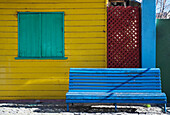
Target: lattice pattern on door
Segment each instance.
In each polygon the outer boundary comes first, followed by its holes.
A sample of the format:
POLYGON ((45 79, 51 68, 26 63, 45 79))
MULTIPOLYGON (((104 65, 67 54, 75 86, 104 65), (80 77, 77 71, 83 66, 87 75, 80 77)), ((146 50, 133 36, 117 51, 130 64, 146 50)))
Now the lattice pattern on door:
POLYGON ((141 47, 140 42, 141 37, 140 22, 140 12, 139 7, 133 7, 129 6, 125 8, 124 6, 118 6, 114 7, 108 7, 107 12, 107 64, 108 68, 137 68, 141 66, 141 54, 141 47))

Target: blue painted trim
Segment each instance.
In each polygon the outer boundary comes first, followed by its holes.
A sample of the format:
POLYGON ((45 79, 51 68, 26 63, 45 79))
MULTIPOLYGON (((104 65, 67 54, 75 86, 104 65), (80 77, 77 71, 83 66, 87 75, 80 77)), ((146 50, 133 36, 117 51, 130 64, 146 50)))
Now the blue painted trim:
POLYGON ((41 41, 41 45, 40 43, 41 47, 41 56, 40 56, 42 59, 42 14, 40 14, 41 21, 40 19, 41 26, 40 24, 41 28, 41 36, 40 34, 41 41))
POLYGON ((123 83, 121 82, 126 83, 141 83, 139 82, 143 83, 145 82, 146 83, 153 83, 151 82, 157 83, 161 83, 161 80, 135 80, 131 79, 133 80, 69 80, 70 83, 116 83, 120 82, 123 83))
POLYGON ((117 104, 115 102, 115 112, 117 112, 117 104))
POLYGON ((134 72, 138 72, 136 73, 142 72, 146 72, 156 70, 159 72, 160 70, 160 68, 70 68, 70 72, 75 71, 81 71, 79 70, 84 71, 98 71, 96 72, 105 71, 114 71, 127 72, 127 70, 129 74, 129 71, 134 72))
POLYGON ((146 104, 148 103, 152 104, 150 103, 159 104, 164 104, 168 102, 165 100, 128 100, 130 99, 126 100, 106 100, 108 99, 102 100, 67 100, 66 98, 66 103, 141 103, 146 104))
POLYGON ((116 90, 69 90, 69 92, 105 92, 109 93, 107 92, 112 93, 134 93, 138 92, 139 94, 139 92, 142 93, 161 93, 161 90, 118 90, 114 89, 116 90))
POLYGON ((19 47, 20 49, 20 41, 19 43, 20 39, 19 41, 20 37, 19 39, 20 33, 20 27, 19 29, 20 23, 20 13, 18 11, 18 58, 20 53, 19 47))
MULTIPOLYGON (((156 77, 159 77, 161 75, 159 73, 155 74, 74 74, 70 73, 70 77, 75 76, 95 76, 100 77, 98 76, 105 77, 103 76, 112 77, 110 76, 114 77, 112 76, 125 77, 129 77, 127 76, 136 77, 154 77, 152 76, 156 77)), ((77 71, 77 73, 78 73, 78 72, 77 71)))
POLYGON ((161 86, 161 83, 147 83, 133 84, 124 84, 120 83, 112 84, 104 83, 98 84, 84 83, 71 83, 69 84, 70 88, 72 86, 104 86, 117 87, 121 85, 121 86, 128 87, 130 86, 133 87, 131 86, 136 87, 134 86, 138 87, 142 86, 140 87, 147 86, 147 87, 154 86, 152 87, 157 86, 157 87, 161 86))
POLYGON ((91 77, 86 76, 88 77, 83 77, 80 75, 77 77, 71 77, 68 79, 76 79, 83 80, 81 79, 86 80, 84 79, 93 80, 158 80, 161 78, 159 77, 138 77, 140 76, 132 77, 127 76, 125 77, 116 77, 118 76, 114 77, 109 77, 107 76, 103 77, 105 76, 99 77, 98 76, 96 77, 91 76, 93 77, 89 76, 91 77))
POLYGON ((135 95, 131 96, 111 96, 113 95, 103 96, 89 95, 80 95, 78 96, 74 95, 70 95, 66 97, 68 100, 94 100, 92 99, 97 100, 164 100, 167 98, 163 96, 139 96, 135 95))
POLYGON ((67 103, 67 112, 69 112, 69 103, 67 103))
POLYGON ((164 105, 164 112, 166 113, 167 112, 166 105, 165 103, 164 105))
POLYGON ((63 56, 65 56, 65 38, 64 33, 65 29, 64 20, 64 12, 62 12, 63 16, 63 29, 62 27, 63 31, 62 29, 63 33, 63 56))
POLYGON ((65 57, 50 57, 52 58, 48 57, 44 58, 46 57, 40 58, 36 57, 38 58, 34 57, 36 58, 32 57, 15 57, 15 59, 20 60, 25 60, 29 59, 34 60, 49 60, 47 59, 52 60, 64 60, 69 58, 65 57))
POLYGON ((101 87, 103 86, 99 87, 89 87, 83 86, 85 87, 76 86, 78 87, 74 86, 70 86, 69 89, 72 90, 78 90, 76 89, 82 90, 80 89, 84 90, 82 89, 87 90, 85 89, 94 90, 116 90, 114 89, 119 90, 161 90, 161 87, 119 87, 121 86, 113 87, 101 87))
POLYGON ((74 96, 81 97, 85 97, 86 98, 88 96, 95 96, 99 97, 97 96, 102 97, 109 96, 113 98, 119 97, 117 98, 122 97, 132 97, 136 98, 139 97, 137 98, 145 97, 149 97, 147 96, 152 97, 165 97, 166 100, 166 94, 164 93, 137 93, 139 92, 133 93, 121 93, 123 92, 118 93, 114 93, 100 92, 68 92, 66 95, 66 97, 74 96))
POLYGON ((58 13, 56 14, 61 13, 65 13, 63 12, 17 12, 20 14, 31 14, 29 13, 35 14, 39 14, 39 13, 43 14, 47 14, 52 13, 53 14, 54 13, 58 13))
POLYGON ((91 70, 90 68, 84 69, 79 68, 81 69, 74 69, 70 68, 70 73, 78 73, 76 72, 85 73, 120 73, 118 74, 122 73, 126 73, 125 74, 129 73, 134 74, 132 73, 136 74, 134 73, 138 74, 147 73, 160 73, 160 69, 157 68, 153 69, 148 69, 146 70, 145 68, 137 69, 136 70, 131 68, 131 69, 126 68, 122 68, 122 70, 120 69, 102 68, 96 69, 98 68, 94 69, 92 68, 91 70))
POLYGON ((154 0, 143 0, 142 3, 142 37, 141 42, 142 40, 141 49, 141 62, 142 68, 152 68, 156 67, 156 1, 154 0))

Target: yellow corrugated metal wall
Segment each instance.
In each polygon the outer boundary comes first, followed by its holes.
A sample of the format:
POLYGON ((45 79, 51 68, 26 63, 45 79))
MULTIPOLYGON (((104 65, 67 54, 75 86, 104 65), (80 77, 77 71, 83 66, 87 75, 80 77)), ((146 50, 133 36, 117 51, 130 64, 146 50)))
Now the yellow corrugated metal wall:
POLYGON ((107 60, 106 62, 107 54, 107 49, 106 44, 107 40, 106 33, 107 32, 106 27, 107 26, 106 21, 107 16, 106 7, 106 0, 46 0, 0 0, 0 100, 19 99, 65 99, 65 95, 68 89, 69 68, 73 67, 78 68, 103 68, 107 66, 107 60), (67 60, 15 60, 18 54, 18 31, 17 12, 60 12, 65 11, 65 53, 68 58, 67 60))

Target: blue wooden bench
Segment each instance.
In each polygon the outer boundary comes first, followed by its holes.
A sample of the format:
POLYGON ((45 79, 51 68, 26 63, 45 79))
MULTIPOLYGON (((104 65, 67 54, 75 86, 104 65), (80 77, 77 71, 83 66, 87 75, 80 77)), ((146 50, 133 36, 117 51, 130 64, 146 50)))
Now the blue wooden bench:
POLYGON ((166 94, 161 92, 161 86, 160 69, 158 68, 105 68, 101 69, 79 68, 71 68, 70 70, 69 85, 69 90, 67 94, 66 95, 67 111, 69 111, 69 104, 72 103, 114 103, 115 105, 115 112, 117 108, 117 103, 136 103, 153 104, 151 103, 158 104, 163 104, 164 106, 164 110, 166 113, 166 105, 167 101, 166 94))

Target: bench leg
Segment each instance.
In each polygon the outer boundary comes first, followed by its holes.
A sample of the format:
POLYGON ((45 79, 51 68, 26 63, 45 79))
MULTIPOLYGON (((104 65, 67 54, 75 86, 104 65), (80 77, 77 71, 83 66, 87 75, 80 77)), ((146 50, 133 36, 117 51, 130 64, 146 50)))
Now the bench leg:
POLYGON ((164 112, 166 113, 167 112, 166 107, 166 103, 164 106, 164 112))
POLYGON ((67 103, 67 112, 69 112, 69 103, 67 103))
POLYGON ((117 112, 117 104, 115 102, 115 112, 117 112))

